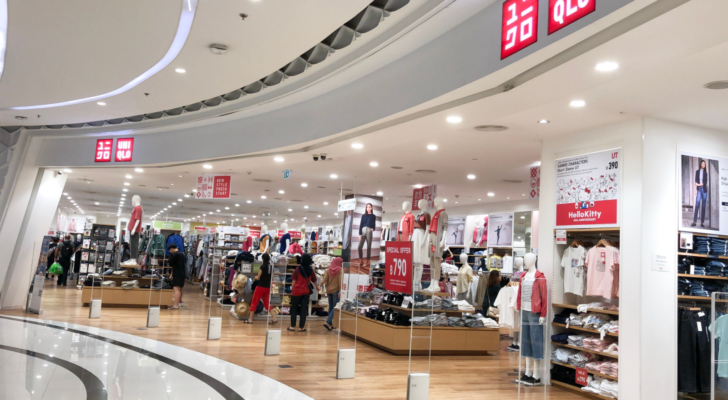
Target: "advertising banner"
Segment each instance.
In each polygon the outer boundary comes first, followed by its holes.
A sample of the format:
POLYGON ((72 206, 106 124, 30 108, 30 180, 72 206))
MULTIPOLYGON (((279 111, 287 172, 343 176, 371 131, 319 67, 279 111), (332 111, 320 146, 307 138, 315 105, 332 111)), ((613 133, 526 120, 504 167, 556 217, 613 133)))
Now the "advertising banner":
POLYGON ((182 223, 180 222, 164 221, 154 221, 153 225, 154 229, 173 230, 181 231, 182 229, 182 223))
POLYGON ((412 209, 414 211, 420 210, 418 206, 418 202, 420 199, 424 199, 428 201, 428 209, 435 209, 434 200, 437 195, 437 186, 436 184, 413 190, 413 194, 412 209))
POLYGON ((385 248, 386 253, 385 262, 385 289, 406 294, 412 294, 412 241, 398 242, 388 241, 385 248))
POLYGON ((489 214, 488 226, 487 247, 513 247, 513 237, 514 215, 513 213, 502 213, 500 214, 489 214))
POLYGON ((588 372, 586 369, 582 368, 576 368, 576 375, 575 384, 583 386, 587 386, 588 382, 588 372))
MULTIPOLYGON (((351 262, 351 273, 369 274, 371 263, 376 263, 380 257, 380 245, 382 228, 383 202, 383 197, 362 195, 348 195, 357 200, 355 210, 344 211, 344 229, 342 256, 344 262, 351 262)), ((322 237, 324 233, 324 227, 318 227, 318 238, 322 237)))
POLYGON ((302 239, 302 232, 300 231, 288 231, 291 237, 291 239, 302 239))
POLYGON ((619 204, 621 196, 620 187, 620 149, 615 149, 557 160, 556 171, 556 228, 578 228, 619 227, 619 204))
POLYGON ((230 199, 231 177, 229 176, 218 176, 210 174, 205 174, 198 176, 196 198, 199 199, 230 199))
POLYGON ((530 184, 529 191, 530 189, 529 195, 531 199, 536 199, 540 197, 540 167, 532 167, 530 170, 530 184))
POLYGON ((679 200, 680 230, 698 233, 728 235, 728 159, 693 153, 680 152, 678 156, 679 176, 678 184, 679 200))

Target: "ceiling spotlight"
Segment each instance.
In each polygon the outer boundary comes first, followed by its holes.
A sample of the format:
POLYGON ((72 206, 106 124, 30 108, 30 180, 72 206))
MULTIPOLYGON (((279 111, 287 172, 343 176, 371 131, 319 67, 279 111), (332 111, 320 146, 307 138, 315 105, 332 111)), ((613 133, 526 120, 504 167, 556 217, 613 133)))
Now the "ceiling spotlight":
POLYGON ((619 68, 619 64, 615 62, 607 61, 606 62, 602 62, 597 64, 596 66, 596 70, 600 72, 609 72, 617 70, 619 68))
POLYGON ((424 186, 421 184, 415 184, 414 187, 418 189, 422 188, 424 186))
POLYGON ((182 68, 176 68, 175 71, 176 72, 181 74, 186 72, 186 70, 182 68))
POLYGON ((198 191, 195 189, 193 189, 192 192, 195 193, 198 191))
POLYGON ((377 194, 378 196, 382 196, 383 194, 383 192, 382 191, 378 191, 377 194))
POLYGON ((444 200, 443 198, 443 202, 447 202, 449 201, 445 198, 444 200))
POLYGON ((219 210, 216 210, 218 213, 222 211, 218 209, 219 210))
POLYGON ((308 185, 308 184, 304 182, 305 183, 301 183, 301 187, 307 187, 308 185))
POLYGON ((317 215, 317 218, 321 218, 321 215, 317 215))
POLYGON ((339 177, 335 174, 331 174, 330 177, 332 179, 336 179, 339 177))
POLYGON ((128 179, 132 179, 133 177, 133 176, 128 174, 124 176, 126 177, 124 178, 128 179))
POLYGON ((545 119, 542 119, 537 122, 540 124, 546 124, 550 123, 550 121, 545 119))
POLYGON ((427 146, 427 149, 433 151, 438 149, 438 146, 434 144, 431 144, 427 146))
POLYGON ((336 216, 340 215, 338 213, 334 213, 335 217, 336 216))
POLYGON ((495 195, 495 193, 491 192, 490 192, 486 194, 490 197, 494 197, 495 195))
POLYGON ((64 196, 68 196, 68 193, 63 193, 64 196))
POLYGON ((72 197, 68 196, 67 198, 68 200, 72 200, 72 197))
POLYGON ((143 169, 141 168, 135 168, 135 172, 140 173, 144 172, 143 171, 143 169))
POLYGON ((205 169, 212 169, 212 165, 208 164, 204 164, 203 167, 205 169))
POLYGON ((101 204, 98 202, 93 203, 96 205, 97 205, 101 204))
POLYGON ((72 170, 70 169, 63 169, 63 172, 68 173, 72 173, 72 170))
POLYGON ((446 118, 447 122, 453 124, 457 124, 462 122, 462 118, 458 116, 450 116, 446 118))
POLYGON ((291 210, 289 207, 288 212, 292 212, 292 208, 291 210))
POLYGON ((226 210, 229 210, 229 207, 225 207, 226 210))
POLYGON ((476 177, 474 174, 471 174, 467 175, 467 177, 469 180, 473 180, 477 178, 476 177))
POLYGON ((247 200, 248 205, 249 204, 253 202, 251 200, 247 200))
POLYGON ((306 205, 305 204, 304 209, 308 209, 310 207, 306 205))
POLYGON ((284 160, 284 158, 282 157, 275 157, 274 160, 276 162, 283 162, 284 160))
POLYGON ((104 102, 99 101, 98 103, 97 101, 97 105, 104 106, 107 104, 104 102))
POLYGON ((241 205, 239 204, 235 204, 235 207, 239 207, 241 205))
POLYGON ((124 182, 124 186, 130 186, 130 183, 128 182, 124 182))
POLYGON ((519 218, 524 219, 525 219, 525 216, 522 216, 519 218))
POLYGON ((261 199, 266 199, 266 197, 267 196, 263 195, 262 194, 261 199))
POLYGON ((362 149, 364 147, 363 144, 359 143, 353 143, 351 146, 352 148, 357 149, 362 149))
POLYGON ((283 190, 279 190, 278 193, 281 194, 285 194, 285 191, 283 190))
POLYGON ((378 167, 379 164, 377 163, 379 162, 373 161, 368 164, 372 167, 378 167))
POLYGON ((181 199, 177 199, 178 202, 182 202, 184 201, 180 198, 181 199))
POLYGON ((121 190, 124 192, 128 192, 128 189, 125 188, 121 190))
POLYGON ((325 201, 325 202, 322 203, 325 205, 329 205, 329 203, 325 201))
POLYGON ((584 100, 573 100, 572 102, 571 100, 570 106, 574 108, 580 108, 585 106, 586 104, 584 100))
POLYGON ((177 203, 175 202, 173 202, 172 205, 177 205, 177 203))

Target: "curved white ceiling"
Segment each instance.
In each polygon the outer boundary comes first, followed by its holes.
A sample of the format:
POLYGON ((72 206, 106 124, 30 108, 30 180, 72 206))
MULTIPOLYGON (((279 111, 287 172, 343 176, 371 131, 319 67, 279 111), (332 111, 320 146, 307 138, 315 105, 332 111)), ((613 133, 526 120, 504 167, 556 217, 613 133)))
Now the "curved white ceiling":
POLYGON ((7 4, 6 0, 0 0, 0 78, 1 80, 4 68, 4 61, 6 44, 7 30, 7 4))

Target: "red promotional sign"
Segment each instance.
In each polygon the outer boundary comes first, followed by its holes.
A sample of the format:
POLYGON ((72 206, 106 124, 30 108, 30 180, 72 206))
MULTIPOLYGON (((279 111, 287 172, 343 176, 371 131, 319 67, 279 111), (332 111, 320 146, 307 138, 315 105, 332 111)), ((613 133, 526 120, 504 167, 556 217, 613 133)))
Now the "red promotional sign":
POLYGON ((394 242, 396 241, 386 241, 385 288, 386 290, 398 292, 406 294, 412 294, 412 242, 408 241, 394 242))
POLYGON ((131 162, 133 153, 134 143, 134 138, 121 138, 117 140, 115 158, 115 162, 131 162))
POLYGON ((604 201, 579 202, 568 204, 557 204, 557 217, 556 226, 579 226, 602 225, 608 225, 617 224, 617 200, 602 200, 604 201))
POLYGON ((199 176, 197 182, 197 186, 196 199, 230 199, 231 183, 231 176, 218 176, 207 174, 199 176))
POLYGON ((549 12, 548 35, 552 34, 565 27, 575 22, 596 10, 596 0, 549 0, 549 12))
POLYGON ((110 162, 111 158, 113 143, 113 139, 98 139, 97 142, 95 152, 95 162, 110 162))
POLYGON ((203 232, 207 229, 204 227, 199 226, 194 228, 196 231, 203 231, 203 232))
POLYGON ((501 50, 501 59, 504 59, 537 42, 538 30, 538 0, 508 0, 503 3, 501 50))
POLYGON ((231 176, 215 176, 214 181, 213 198, 218 199, 230 199, 230 194, 231 176))
POLYGON ((431 185, 429 186, 413 190, 413 200, 412 209, 413 211, 420 210, 418 204, 418 200, 424 199, 428 201, 428 208, 431 209, 435 208, 434 204, 434 200, 437 194, 437 185, 431 185))
POLYGON ((288 231, 292 239, 302 239, 302 232, 300 231, 288 231))
POLYGON ((252 230, 251 229, 250 234, 251 237, 260 238, 261 234, 260 231, 256 231, 252 230))
POLYGON ((576 375, 575 384, 583 386, 587 386, 588 382, 588 373, 586 369, 576 367, 576 375))

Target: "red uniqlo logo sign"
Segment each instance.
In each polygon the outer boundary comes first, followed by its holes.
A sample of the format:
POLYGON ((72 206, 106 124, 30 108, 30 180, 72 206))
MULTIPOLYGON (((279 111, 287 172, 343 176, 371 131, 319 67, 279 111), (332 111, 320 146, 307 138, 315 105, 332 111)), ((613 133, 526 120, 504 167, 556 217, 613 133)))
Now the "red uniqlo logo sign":
POLYGON ((117 140, 115 158, 115 162, 131 162, 133 153, 134 142, 134 138, 121 138, 117 140))
POLYGON ((549 35, 575 22, 596 10, 596 0, 549 0, 549 14, 548 33, 549 35))
POLYGON ((230 198, 230 194, 231 176, 214 176, 213 198, 220 199, 225 199, 230 198))
POLYGON ((502 31, 501 59, 504 59, 537 42, 538 22, 538 0, 508 0, 503 4, 502 31))
POLYGON ((110 162, 111 158, 113 143, 113 139, 98 139, 97 141, 95 153, 95 162, 110 162))

